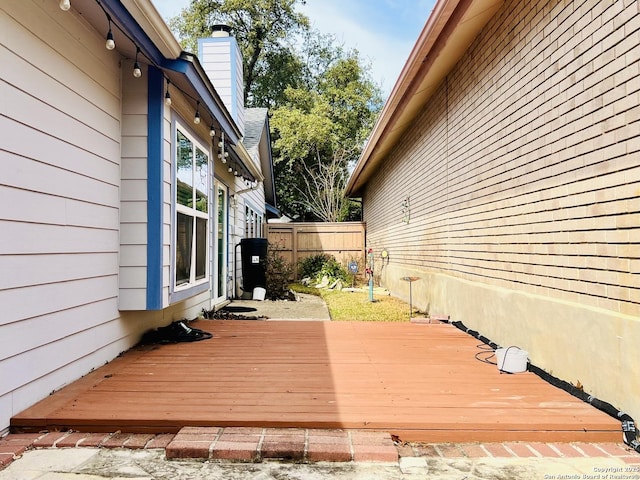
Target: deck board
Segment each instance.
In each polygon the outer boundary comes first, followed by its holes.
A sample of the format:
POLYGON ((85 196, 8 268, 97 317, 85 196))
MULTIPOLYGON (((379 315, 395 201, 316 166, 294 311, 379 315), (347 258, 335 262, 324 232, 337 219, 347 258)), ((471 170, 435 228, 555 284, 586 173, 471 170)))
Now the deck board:
POLYGON ((383 429, 409 441, 619 441, 621 423, 528 372, 514 375, 500 374, 495 366, 477 360, 479 341, 446 324, 373 323, 353 322, 201 321, 196 326, 215 334, 211 340, 170 345, 137 347, 12 418, 12 427, 17 430, 72 429, 83 431, 174 432, 183 426, 238 426, 383 429))

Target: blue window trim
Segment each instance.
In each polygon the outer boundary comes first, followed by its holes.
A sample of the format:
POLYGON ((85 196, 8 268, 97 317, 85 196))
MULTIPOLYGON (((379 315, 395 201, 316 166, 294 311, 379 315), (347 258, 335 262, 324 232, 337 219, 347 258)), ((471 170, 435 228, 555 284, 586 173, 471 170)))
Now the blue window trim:
POLYGON ((163 261, 162 257, 163 237, 163 220, 162 216, 163 196, 163 148, 164 104, 163 99, 164 77, 162 71, 149 65, 148 74, 148 97, 147 101, 148 115, 147 150, 148 148, 147 163, 147 262, 146 306, 147 310, 159 310, 163 308, 162 295, 162 279, 163 261))

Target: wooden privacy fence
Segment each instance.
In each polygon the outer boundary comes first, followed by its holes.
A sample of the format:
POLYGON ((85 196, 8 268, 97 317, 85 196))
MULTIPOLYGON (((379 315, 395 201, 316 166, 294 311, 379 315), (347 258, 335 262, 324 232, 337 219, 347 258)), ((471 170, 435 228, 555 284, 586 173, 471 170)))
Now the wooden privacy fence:
POLYGON ((365 224, 361 222, 339 222, 335 223, 317 222, 302 222, 298 223, 271 223, 267 225, 267 238, 270 245, 276 245, 281 255, 286 261, 290 262, 297 268, 298 262, 307 257, 321 253, 331 254, 340 262, 346 266, 350 261, 357 261, 360 269, 362 269, 365 252, 365 224))

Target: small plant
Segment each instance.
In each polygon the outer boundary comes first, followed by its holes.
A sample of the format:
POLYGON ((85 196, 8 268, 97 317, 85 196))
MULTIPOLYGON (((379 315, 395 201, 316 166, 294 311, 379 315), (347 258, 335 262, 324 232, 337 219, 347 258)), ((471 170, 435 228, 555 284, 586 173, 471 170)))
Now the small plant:
POLYGON ((330 254, 320 253, 305 258, 299 262, 299 269, 298 267, 299 278, 317 278, 324 264, 333 258, 330 254))
POLYGON ((300 278, 310 278, 315 281, 319 282, 326 278, 331 283, 340 280, 344 283, 351 280, 346 268, 331 255, 322 253, 310 256, 302 260, 299 264, 299 272, 300 278))
POLYGON ((347 271, 343 265, 338 262, 335 258, 331 256, 323 265, 319 273, 320 277, 327 277, 331 280, 342 280, 343 282, 347 281, 348 277, 347 271))
POLYGON ((269 242, 267 253, 265 269, 266 279, 266 297, 271 300, 287 299, 290 295, 289 286, 289 282, 292 276, 293 270, 291 263, 286 261, 280 253, 282 249, 280 245, 269 242))

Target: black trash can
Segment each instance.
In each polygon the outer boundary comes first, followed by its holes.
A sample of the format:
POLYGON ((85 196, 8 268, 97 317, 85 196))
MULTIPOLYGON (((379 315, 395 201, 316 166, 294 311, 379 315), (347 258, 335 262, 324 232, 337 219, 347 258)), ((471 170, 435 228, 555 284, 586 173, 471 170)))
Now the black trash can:
POLYGON ((242 274, 242 279, 243 291, 247 293, 252 293, 255 287, 259 287, 266 288, 266 262, 268 242, 266 238, 243 238, 240 242, 241 252, 242 274))

